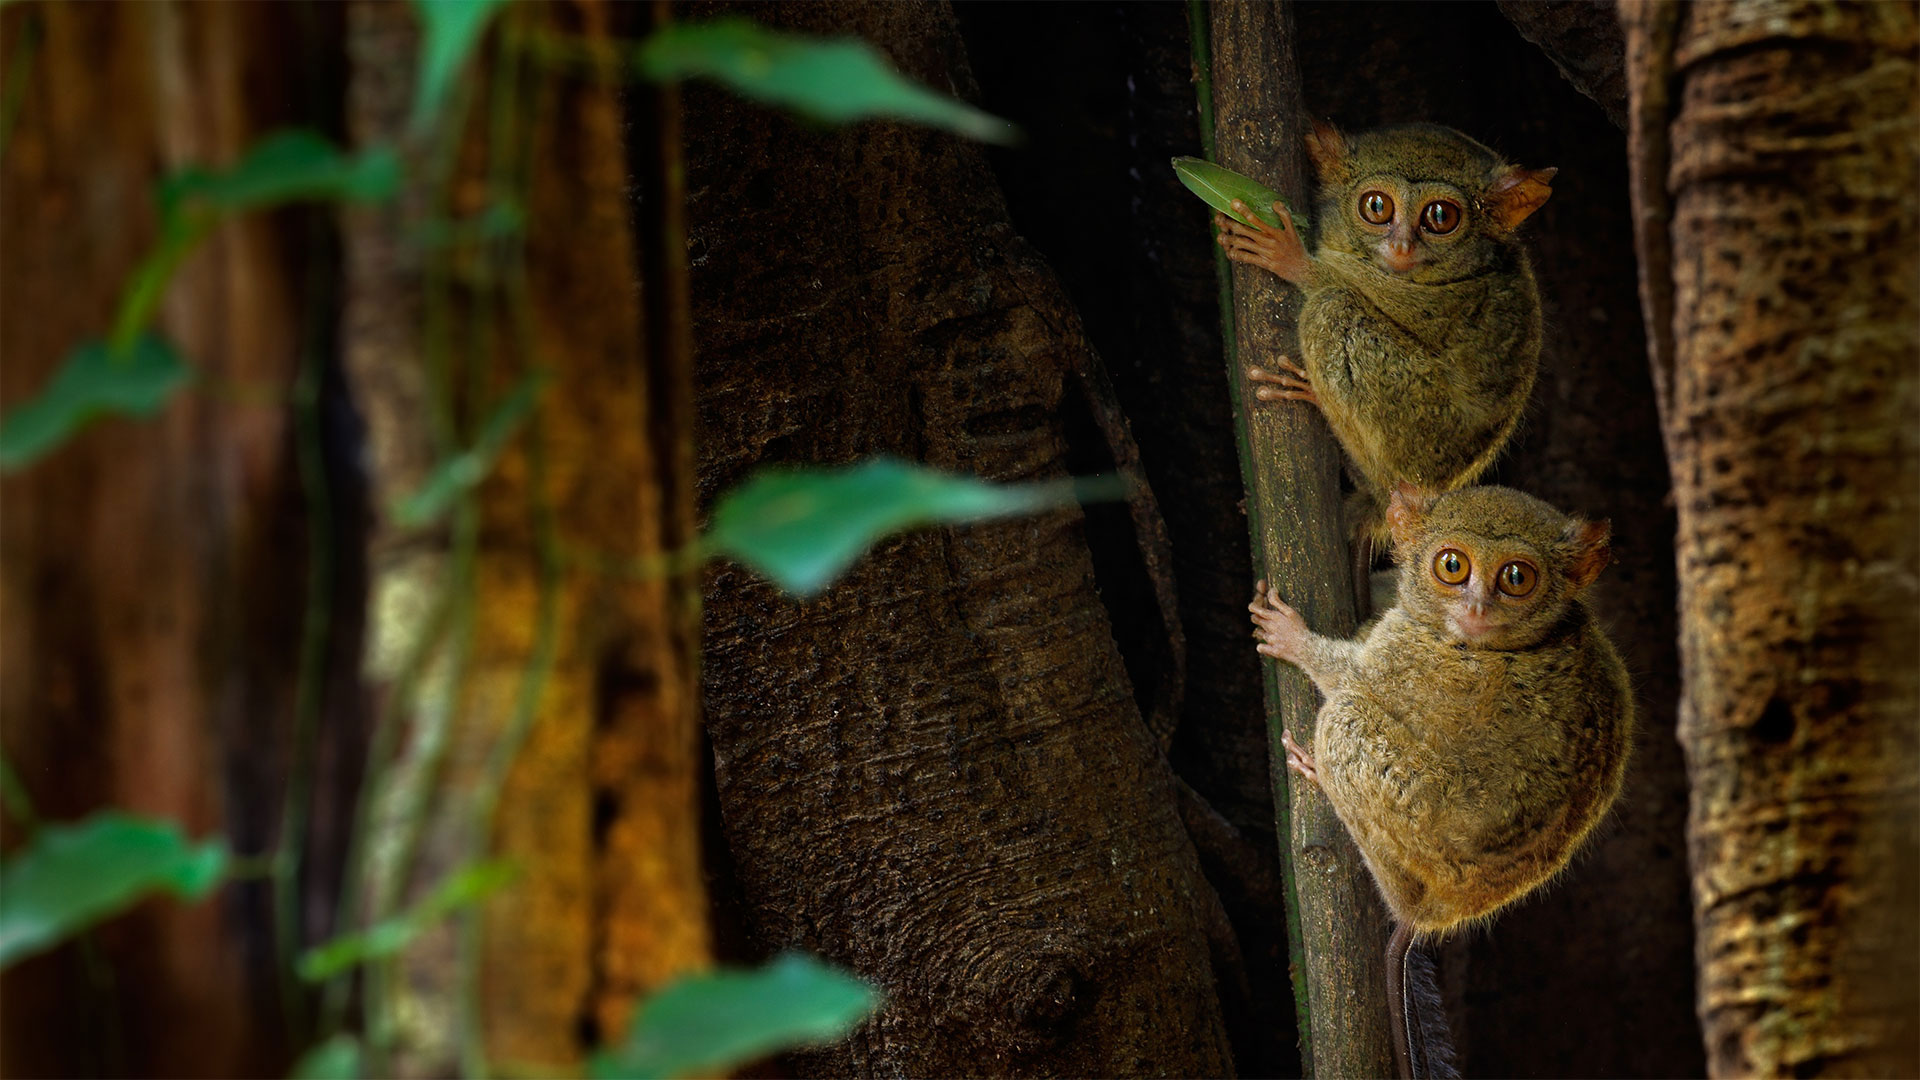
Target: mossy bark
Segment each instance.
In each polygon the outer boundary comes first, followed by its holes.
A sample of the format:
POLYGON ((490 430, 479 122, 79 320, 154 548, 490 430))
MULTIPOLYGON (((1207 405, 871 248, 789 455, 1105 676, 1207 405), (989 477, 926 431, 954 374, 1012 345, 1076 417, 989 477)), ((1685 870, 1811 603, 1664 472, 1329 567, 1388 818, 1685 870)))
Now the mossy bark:
MULTIPOLYGON (((1291 894, 1288 911, 1304 1070, 1315 1076, 1389 1075, 1394 1069, 1386 1012, 1385 950, 1390 923, 1360 854, 1322 793, 1284 769, 1283 730, 1310 746, 1320 698, 1297 667, 1267 664, 1269 757, 1291 894)), ((1236 264, 1233 269, 1233 344, 1229 366, 1253 539, 1261 574, 1319 633, 1346 638, 1356 630, 1350 559, 1341 512, 1339 449, 1318 413, 1305 404, 1256 403, 1243 369, 1297 354, 1298 293, 1267 272, 1236 264)), ((1273 185, 1304 222, 1312 218, 1302 141, 1308 130, 1302 96, 1292 4, 1222 3, 1210 7, 1215 158, 1222 166, 1273 185)))

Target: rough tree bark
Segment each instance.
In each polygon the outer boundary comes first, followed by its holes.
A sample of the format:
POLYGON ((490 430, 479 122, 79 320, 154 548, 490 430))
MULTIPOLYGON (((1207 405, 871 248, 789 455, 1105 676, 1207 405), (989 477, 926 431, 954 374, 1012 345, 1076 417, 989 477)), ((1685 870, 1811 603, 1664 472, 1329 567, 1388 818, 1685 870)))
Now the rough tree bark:
POLYGON ((1913 528, 1920 475, 1920 223, 1913 195, 1920 177, 1916 84, 1920 23, 1913 4, 1782 3, 1626 5, 1635 201, 1643 297, 1678 514, 1678 568, 1684 686, 1680 730, 1693 787, 1689 831, 1700 976, 1698 1003, 1711 1073, 1723 1076, 1920 1074, 1920 941, 1914 914, 1920 903, 1920 534, 1913 528))
MULTIPOLYGON (((241 854, 262 854, 275 844, 286 784, 308 549, 291 388, 304 360, 325 356, 333 261, 323 215, 293 211, 227 224, 180 269, 156 325, 199 376, 152 421, 104 421, 0 485, 5 508, 0 537, 0 717, 6 752, 46 818, 67 820, 108 805, 172 819, 194 834, 223 833, 241 854)), ((331 128, 327 92, 339 85, 337 17, 276 6, 19 4, 0 14, 0 53, 27 78, 0 179, 0 352, 8 408, 36 394, 70 347, 105 336, 124 283, 156 237, 154 183, 174 168, 229 164, 263 133, 289 123, 331 128)), ((10 1075, 279 1075, 290 1051, 279 1017, 266 886, 254 882, 192 907, 157 901, 95 933, 108 978, 93 981, 73 948, 28 961, 6 975, 2 1071, 10 1075)), ((356 762, 352 722, 333 717, 321 759, 356 762)), ((352 602, 334 604, 333 644, 352 652, 352 602)), ((307 883, 325 895, 331 876, 309 864, 307 883)), ((317 831, 307 849, 325 865, 328 839, 317 831)), ((351 791, 350 778, 330 777, 321 792, 351 791)))
MULTIPOLYGON (((1283 730, 1310 746, 1320 700, 1310 681, 1295 666, 1266 664, 1269 749, 1278 825, 1289 876, 1288 915, 1304 1070, 1315 1076, 1388 1076, 1395 1068, 1386 1012, 1385 948, 1390 924, 1364 861, 1325 797, 1312 784, 1296 782, 1284 767, 1283 730)), ((1234 265, 1232 316, 1236 339, 1228 355, 1253 535, 1264 577, 1319 633, 1348 638, 1356 628, 1348 534, 1340 510, 1340 452, 1316 410, 1305 404, 1255 406, 1246 384, 1244 367, 1298 354, 1298 294, 1265 271, 1234 265)), ((1307 221, 1311 208, 1303 139, 1309 129, 1301 100, 1298 38, 1292 4, 1221 3, 1209 7, 1216 161, 1230 169, 1271 183, 1307 221)))
MULTIPOLYGON (((390 210, 357 216, 349 233, 348 363, 365 413, 382 522, 373 541, 384 631, 368 652, 368 671, 408 725, 377 828, 391 837, 413 804, 430 814, 413 858, 388 844, 371 885, 375 911, 430 888, 461 862, 482 854, 505 856, 522 868, 518 882, 489 905, 479 927, 444 927, 409 953, 402 979, 385 978, 372 999, 408 1021, 393 1037, 393 1069, 427 1075, 450 1071, 458 1054, 551 1069, 622 1033, 633 998, 710 959, 707 901, 699 854, 699 760, 692 581, 641 577, 641 570, 691 539, 690 379, 682 287, 663 258, 641 280, 643 248, 684 251, 674 214, 672 99, 638 93, 636 122, 626 131, 606 5, 586 0, 510 12, 478 80, 450 180, 443 187, 423 150, 406 196, 390 210), (443 457, 470 444, 483 419, 532 371, 550 377, 540 405, 480 488, 469 526, 410 532, 385 515, 443 457), (410 240, 429 220, 475 218, 493 204, 518 204, 526 213, 524 248, 470 244, 442 252, 410 240), (403 656, 439 634, 433 681, 408 695, 403 656), (627 137, 633 138, 645 204, 630 208, 627 137), (422 616, 442 589, 455 599, 450 625, 422 616), (461 1016, 465 980, 478 979, 475 1011, 461 1016), (472 528, 472 555, 459 551, 464 528, 472 528), (436 412, 459 418, 436 431, 436 412)), ((352 8, 353 124, 359 138, 400 138, 412 88, 392 74, 409 68, 417 37, 407 9, 369 3, 352 8)))
MULTIPOLYGON (((1244 1002, 1222 986, 1237 1068, 1246 1076, 1298 1075, 1299 1063, 1267 748, 1261 663, 1249 644, 1246 605, 1252 565, 1229 382, 1222 378, 1220 283, 1207 209, 1180 184, 1168 159, 1201 152, 1187 4, 1121 3, 961 4, 956 7, 988 110, 1016 121, 1031 135, 1026 145, 989 152, 1015 224, 1061 277, 1113 382, 1165 520, 1188 662, 1169 761, 1198 798, 1182 797, 1182 812, 1207 873, 1231 919, 1250 991, 1244 1002)), ((1116 635, 1137 687, 1152 677, 1158 623, 1142 608, 1145 589, 1131 579, 1143 573, 1129 525, 1117 514, 1089 514, 1089 532, 1103 602, 1123 632, 1116 635)), ((1097 453, 1076 472, 1104 469, 1097 453)))
MULTIPOLYGON (((705 690, 726 845, 751 952, 799 946, 848 965, 887 988, 889 1007, 845 1043, 802 1059, 808 1073, 1218 1075, 1231 1070, 1204 934, 1216 908, 1175 811, 1172 778, 1141 718, 1095 590, 1078 511, 906 537, 883 545, 823 596, 797 603, 735 566, 708 572, 705 690)), ((1062 387, 1086 341, 1052 278, 1012 230, 982 152, 950 135, 878 123, 829 134, 703 88, 687 90, 694 306, 700 346, 701 491, 707 498, 763 463, 843 461, 885 451, 1004 481, 1062 474, 1062 387)), ((755 19, 792 30, 860 34, 920 81, 965 92, 971 79, 945 6, 786 4, 752 8, 755 19)))

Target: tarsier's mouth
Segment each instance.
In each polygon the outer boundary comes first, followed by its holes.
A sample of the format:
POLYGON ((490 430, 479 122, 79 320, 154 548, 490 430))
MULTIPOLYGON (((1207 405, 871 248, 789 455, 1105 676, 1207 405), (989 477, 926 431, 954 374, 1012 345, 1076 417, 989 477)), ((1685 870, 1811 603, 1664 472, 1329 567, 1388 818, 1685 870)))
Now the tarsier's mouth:
POLYGON ((1455 633, 1464 640, 1474 641, 1484 638, 1497 631, 1499 627, 1485 615, 1471 612, 1457 612, 1449 615, 1448 620, 1455 633))
POLYGON ((1392 272, 1399 273, 1405 273, 1418 267, 1423 261, 1418 254, 1412 253, 1403 256, 1383 248, 1379 253, 1379 259, 1382 266, 1392 272))

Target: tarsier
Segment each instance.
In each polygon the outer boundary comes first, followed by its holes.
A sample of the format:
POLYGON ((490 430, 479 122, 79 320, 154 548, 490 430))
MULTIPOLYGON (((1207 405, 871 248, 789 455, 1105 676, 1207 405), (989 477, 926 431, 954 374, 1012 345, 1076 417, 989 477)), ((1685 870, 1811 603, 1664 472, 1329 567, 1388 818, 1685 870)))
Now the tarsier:
POLYGON ((1350 641, 1319 636, 1261 582, 1250 606, 1260 653, 1300 666, 1325 697, 1309 748, 1282 733, 1290 768, 1321 788, 1352 835, 1397 925, 1388 948, 1389 1009, 1400 1073, 1410 1077, 1424 1048, 1409 1040, 1403 966, 1412 942, 1486 917, 1541 885, 1561 870, 1618 796, 1632 735, 1634 709, 1626 670, 1581 597, 1609 560, 1609 526, 1574 519, 1523 493, 1502 487, 1475 487, 1430 497, 1404 485, 1392 493, 1386 513, 1400 574, 1396 604, 1350 641))
POLYGON ((1319 176, 1317 250, 1310 256, 1284 206, 1275 205, 1282 226, 1270 229, 1236 203, 1253 228, 1218 214, 1219 240, 1230 259, 1270 270, 1302 288, 1306 297, 1299 321, 1302 365, 1282 356, 1272 361, 1282 372, 1249 367, 1259 399, 1308 400, 1319 408, 1355 466, 1358 492, 1351 515, 1356 533, 1378 539, 1386 499, 1401 480, 1433 492, 1469 484, 1491 464, 1517 426, 1534 384, 1542 331, 1538 290, 1526 257, 1513 234, 1517 226, 1548 200, 1554 169, 1522 169, 1457 130, 1419 123, 1347 137, 1327 125, 1316 127, 1307 144, 1319 176))

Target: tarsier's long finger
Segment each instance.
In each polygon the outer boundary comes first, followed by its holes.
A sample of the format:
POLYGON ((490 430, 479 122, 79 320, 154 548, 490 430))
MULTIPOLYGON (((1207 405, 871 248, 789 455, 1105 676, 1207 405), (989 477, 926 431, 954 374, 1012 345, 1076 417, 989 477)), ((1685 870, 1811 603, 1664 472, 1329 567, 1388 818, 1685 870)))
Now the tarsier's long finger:
POLYGON ((1247 204, 1240 200, 1234 200, 1230 203, 1234 211, 1245 219, 1244 226, 1264 235, 1275 231, 1272 227, 1267 225, 1247 204))
POLYGON ((1297 389, 1271 389, 1263 388, 1255 391, 1255 398, 1261 401, 1292 400, 1308 402, 1317 406, 1319 402, 1317 397, 1310 387, 1304 387, 1297 389))

